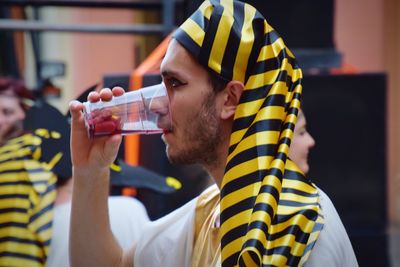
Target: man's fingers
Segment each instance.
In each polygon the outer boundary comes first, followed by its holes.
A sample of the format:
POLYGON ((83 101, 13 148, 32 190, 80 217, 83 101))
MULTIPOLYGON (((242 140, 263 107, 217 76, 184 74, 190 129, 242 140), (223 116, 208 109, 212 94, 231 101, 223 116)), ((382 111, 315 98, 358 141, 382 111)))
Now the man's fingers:
POLYGON ((83 104, 80 102, 76 100, 74 100, 69 103, 69 108, 71 113, 72 119, 78 119, 80 117, 82 109, 83 109, 83 104))
POLYGON ((118 86, 116 88, 115 86, 112 90, 113 96, 120 96, 124 94, 125 92, 123 88, 118 86))
POLYGON ((83 122, 83 116, 82 112, 83 108, 83 104, 81 102, 74 100, 69 103, 69 107, 71 115, 71 127, 75 128, 73 129, 85 128, 85 126, 83 122))
POLYGON ((111 89, 107 88, 105 88, 101 90, 99 94, 102 101, 110 101, 112 99, 113 95, 111 89))
POLYGON ((93 103, 101 100, 104 101, 109 101, 111 100, 113 96, 120 96, 124 94, 125 92, 125 90, 121 87, 117 87, 119 86, 115 87, 112 90, 108 88, 103 88, 100 92, 96 92, 94 91, 89 93, 88 97, 88 101, 93 103))
POLYGON ((88 96, 88 101, 91 102, 98 102, 100 100, 100 96, 98 92, 90 92, 88 96))

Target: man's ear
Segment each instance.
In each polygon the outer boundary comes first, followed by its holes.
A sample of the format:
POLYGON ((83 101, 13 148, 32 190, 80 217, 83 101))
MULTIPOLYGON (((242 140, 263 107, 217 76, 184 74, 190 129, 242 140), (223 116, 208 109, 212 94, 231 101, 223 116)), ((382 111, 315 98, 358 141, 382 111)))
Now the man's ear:
POLYGON ((239 104, 240 98, 244 89, 244 84, 238 81, 230 81, 226 86, 224 90, 223 99, 223 106, 221 112, 221 119, 227 119, 233 116, 234 116, 236 109, 237 105, 239 104))

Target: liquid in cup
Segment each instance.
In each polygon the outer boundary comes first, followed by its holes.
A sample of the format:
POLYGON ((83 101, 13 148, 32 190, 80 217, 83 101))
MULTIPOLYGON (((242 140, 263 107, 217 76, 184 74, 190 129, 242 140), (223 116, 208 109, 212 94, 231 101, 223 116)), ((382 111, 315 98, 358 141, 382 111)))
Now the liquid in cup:
POLYGON ((171 121, 169 107, 169 101, 165 86, 162 83, 157 85, 146 87, 138 90, 127 92, 121 96, 113 97, 110 101, 84 102, 84 113, 85 123, 88 133, 89 138, 119 134, 125 135, 130 134, 162 134, 164 129, 170 129, 171 121))

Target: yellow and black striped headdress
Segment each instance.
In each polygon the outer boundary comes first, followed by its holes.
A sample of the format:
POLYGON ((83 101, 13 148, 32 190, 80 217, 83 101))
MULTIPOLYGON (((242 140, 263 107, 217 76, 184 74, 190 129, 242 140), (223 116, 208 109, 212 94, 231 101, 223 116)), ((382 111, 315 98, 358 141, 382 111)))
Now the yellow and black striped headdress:
POLYGON ((205 67, 211 70, 226 80, 235 80, 243 82, 245 88, 236 111, 230 141, 229 153, 224 176, 221 186, 221 238, 222 266, 301 266, 306 262, 323 226, 323 222, 317 189, 287 157, 300 104, 302 73, 294 57, 278 34, 255 8, 242 2, 230 0, 207 0, 199 8, 174 34, 174 38, 181 44, 205 67))

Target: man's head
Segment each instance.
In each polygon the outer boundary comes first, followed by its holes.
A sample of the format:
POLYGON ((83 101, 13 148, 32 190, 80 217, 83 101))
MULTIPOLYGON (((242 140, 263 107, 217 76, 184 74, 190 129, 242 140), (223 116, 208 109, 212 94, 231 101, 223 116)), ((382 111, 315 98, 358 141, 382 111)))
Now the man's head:
POLYGON ((315 145, 315 141, 307 130, 306 123, 306 119, 304 113, 300 109, 298 116, 296 126, 290 148, 289 153, 289 157, 292 161, 296 163, 296 164, 305 175, 309 171, 308 158, 309 150, 315 145))
POLYGON ((227 82, 205 68, 194 58, 192 54, 177 41, 174 38, 169 45, 167 52, 161 66, 161 71, 164 83, 167 89, 170 100, 170 104, 172 124, 172 129, 164 133, 163 138, 167 146, 167 155, 171 162, 188 164, 193 163, 200 163, 208 166, 216 164, 220 164, 219 159, 219 149, 229 138, 230 128, 237 103, 238 104, 243 87, 242 83, 234 81, 227 82))
POLYGON ((0 144, 10 138, 17 136, 22 133, 23 128, 22 125, 22 121, 24 120, 27 107, 25 100, 31 98, 29 92, 22 81, 9 78, 0 78, 0 144))

